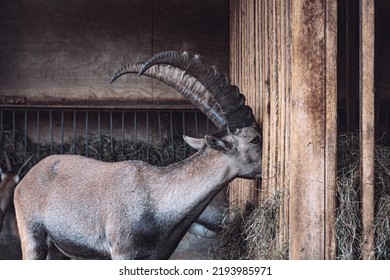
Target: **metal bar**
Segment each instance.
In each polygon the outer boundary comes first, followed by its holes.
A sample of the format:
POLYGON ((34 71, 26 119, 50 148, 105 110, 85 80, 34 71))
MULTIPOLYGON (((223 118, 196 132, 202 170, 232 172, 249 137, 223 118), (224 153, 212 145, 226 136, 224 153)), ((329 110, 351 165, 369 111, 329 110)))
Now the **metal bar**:
POLYGON ((122 160, 125 160, 125 113, 123 110, 121 113, 121 142, 122 156, 122 160))
MULTIPOLYGON (((16 157, 17 153, 16 151, 17 147, 16 140, 16 111, 14 110, 12 110, 12 140, 14 149, 13 152, 14 161, 16 161, 16 157)), ((13 163, 16 164, 16 162, 13 163)))
POLYGON ((360 46, 359 50, 360 72, 359 86, 360 104, 360 163, 361 185, 362 207, 362 232, 363 236, 362 255, 362 259, 375 259, 374 250, 375 245, 374 224, 374 208, 375 204, 374 199, 374 155, 375 133, 375 93, 374 89, 375 53, 375 3, 371 0, 360 0, 359 4, 360 22, 360 46))
POLYGON ((171 110, 170 113, 170 135, 171 147, 172 157, 172 161, 175 162, 175 154, 174 139, 173 122, 173 114, 171 110))
POLYGON ((101 110, 99 110, 98 113, 98 141, 99 158, 100 160, 102 151, 101 140, 101 110))
POLYGON ((53 132, 52 114, 52 110, 49 110, 49 123, 50 139, 50 153, 53 154, 54 147, 53 132))
POLYGON ((85 152, 86 150, 85 154, 88 158, 89 154, 89 143, 88 139, 89 127, 89 111, 86 111, 85 114, 85 152))
POLYGON ((64 152, 64 112, 65 111, 61 110, 61 125, 60 123, 61 131, 61 149, 60 151, 62 155, 64 152))
POLYGON ((26 109, 24 112, 24 153, 26 157, 27 153, 27 123, 28 117, 27 119, 28 112, 26 109))
POLYGON ((162 112, 158 111, 158 127, 159 139, 161 155, 161 164, 163 167, 164 163, 164 152, 163 152, 164 150, 163 145, 162 134, 161 117, 161 113, 162 112))
POLYGON ((74 154, 76 154, 76 121, 77 117, 76 115, 76 111, 74 111, 73 114, 73 142, 74 154))
POLYGON ((149 164, 150 158, 150 145, 149 140, 150 142, 149 135, 149 113, 150 112, 146 111, 146 131, 147 145, 146 149, 147 148, 146 160, 149 164))
POLYGON ((138 149, 137 145, 138 147, 137 140, 137 113, 138 112, 134 111, 134 125, 133 129, 135 130, 133 130, 134 136, 134 146, 133 159, 138 159, 138 149))
POLYGON ((37 140, 37 155, 39 159, 40 155, 40 111, 39 108, 36 112, 37 128, 36 126, 37 140))
POLYGON ((113 130, 113 117, 112 113, 114 112, 110 111, 109 118, 109 123, 110 139, 111 156, 112 161, 113 160, 114 162, 114 147, 113 130))

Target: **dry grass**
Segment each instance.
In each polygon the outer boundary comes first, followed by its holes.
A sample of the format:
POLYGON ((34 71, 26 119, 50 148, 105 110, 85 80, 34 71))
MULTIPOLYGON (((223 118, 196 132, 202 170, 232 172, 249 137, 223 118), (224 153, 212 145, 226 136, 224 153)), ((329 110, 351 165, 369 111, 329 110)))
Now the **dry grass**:
POLYGON ((359 140, 358 136, 354 134, 339 136, 338 143, 338 161, 337 184, 337 189, 336 193, 337 197, 338 205, 336 212, 336 226, 337 250, 337 255, 339 259, 358 259, 360 255, 362 239, 361 232, 362 225, 360 209, 360 201, 359 182, 360 178, 359 171, 359 140))
MULTIPOLYGON (((337 194, 338 202, 336 227, 337 231, 338 259, 361 259, 361 247, 363 242, 361 232, 362 227, 361 212, 361 202, 359 186, 360 182, 359 163, 360 165, 359 148, 359 141, 358 134, 353 133, 338 137, 338 165, 337 188, 337 194)), ((375 148, 375 214, 374 221, 375 243, 375 257, 378 259, 390 259, 390 147, 385 147, 377 144, 375 148)))
MULTIPOLYGON (((286 243, 278 246, 279 224, 279 206, 280 196, 276 195, 256 206, 252 203, 248 203, 247 207, 243 210, 231 208, 222 226, 222 230, 217 245, 213 250, 211 257, 219 259, 288 259, 288 247, 286 243)), ((359 141, 358 134, 354 134, 343 135, 338 138, 338 149, 337 198, 336 223, 337 259, 361 259, 362 231, 359 162, 359 141)), ((375 217, 374 221, 375 241, 375 258, 380 259, 390 259, 390 147, 385 147, 378 144, 375 148, 375 217)))
POLYGON ((211 255, 212 259, 241 259, 245 260, 256 259, 288 259, 288 244, 278 245, 279 231, 279 207, 281 197, 279 193, 272 196, 256 205, 253 203, 248 202, 244 209, 234 207, 230 207, 229 211, 221 227, 221 231, 218 237, 216 245, 212 250, 211 255))

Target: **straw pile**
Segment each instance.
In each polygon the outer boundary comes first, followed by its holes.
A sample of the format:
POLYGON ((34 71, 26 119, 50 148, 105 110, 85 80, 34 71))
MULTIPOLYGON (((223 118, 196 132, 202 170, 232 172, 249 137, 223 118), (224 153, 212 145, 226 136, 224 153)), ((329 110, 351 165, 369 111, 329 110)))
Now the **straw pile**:
MULTIPOLYGON (((337 193, 338 203, 336 227, 337 231, 338 259, 361 259, 361 247, 363 242, 361 232, 362 225, 360 204, 361 202, 359 186, 360 181, 359 166, 359 141, 358 134, 347 134, 339 137, 338 146, 338 164, 337 193)), ((375 215, 374 220, 375 242, 375 255, 376 259, 390 259, 390 147, 385 147, 378 143, 375 148, 375 215)))
MULTIPOLYGON (((243 210, 231 207, 221 229, 217 244, 211 252, 211 257, 218 259, 288 259, 288 248, 287 244, 278 245, 278 238, 280 230, 278 224, 280 195, 277 194, 267 200, 258 204, 250 203, 243 210)), ((363 243, 361 232, 362 228, 361 211, 359 161, 359 138, 357 133, 339 136, 338 141, 338 159, 337 188, 336 192, 337 198, 336 224, 337 254, 337 259, 361 259, 362 241, 363 243)), ((390 147, 385 147, 378 143, 375 148, 375 217, 374 221, 375 241, 375 259, 390 259, 390 147)))
POLYGON ((278 224, 279 208, 281 198, 281 194, 276 194, 259 203, 248 202, 243 209, 231 207, 222 224, 220 233, 217 238, 217 242, 210 252, 210 257, 214 259, 241 259, 245 260, 256 259, 288 259, 288 248, 287 244, 278 245, 278 241, 280 228, 278 224))

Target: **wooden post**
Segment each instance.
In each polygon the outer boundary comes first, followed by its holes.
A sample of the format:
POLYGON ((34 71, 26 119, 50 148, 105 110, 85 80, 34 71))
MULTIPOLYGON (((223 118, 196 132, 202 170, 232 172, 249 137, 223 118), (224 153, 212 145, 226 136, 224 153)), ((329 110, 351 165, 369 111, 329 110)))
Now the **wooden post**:
POLYGON ((374 191, 374 149, 375 131, 374 126, 375 122, 374 107, 375 102, 374 87, 374 64, 375 56, 374 52, 375 30, 375 14, 374 1, 370 0, 360 0, 360 51, 359 55, 360 59, 360 85, 359 89, 360 97, 360 160, 362 207, 363 237, 363 250, 362 255, 363 259, 374 259, 374 191))
POLYGON ((336 208, 336 187, 337 165, 337 1, 327 1, 325 34, 326 36, 326 75, 325 79, 326 93, 326 102, 325 106, 326 110, 325 131, 326 131, 325 138, 325 200, 325 259, 336 259, 336 231, 335 226, 336 220, 336 216, 335 212, 336 208))
POLYGON ((279 239, 277 247, 290 243, 290 257, 296 259, 334 259, 336 254, 334 225, 335 215, 336 137, 336 109, 337 105, 336 84, 336 72, 337 1, 293 1, 231 0, 231 76, 233 81, 247 97, 248 104, 255 108, 255 114, 262 127, 263 139, 263 175, 260 194, 250 181, 235 180, 232 185, 230 199, 242 205, 245 201, 257 199, 266 199, 276 194, 281 194, 279 217, 279 239))
POLYGON ((290 259, 318 259, 333 258, 335 241, 326 240, 333 237, 334 233, 329 229, 332 225, 334 210, 334 185, 335 167, 336 99, 336 51, 335 38, 337 34, 336 29, 336 1, 291 1, 292 24, 291 84, 290 163, 290 192, 289 231, 290 259))
MULTIPOLYGON (((261 122, 260 118, 261 106, 261 96, 259 93, 259 86, 258 73, 259 73, 256 49, 256 25, 253 19, 256 11, 254 1, 250 1, 230 0, 230 43, 231 47, 230 54, 230 70, 231 82, 239 87, 241 92, 247 97, 247 104, 251 106, 257 121, 261 122)), ((230 184, 229 195, 230 202, 238 206, 243 207, 247 201, 257 201, 258 195, 258 182, 252 180, 236 179, 230 184)))

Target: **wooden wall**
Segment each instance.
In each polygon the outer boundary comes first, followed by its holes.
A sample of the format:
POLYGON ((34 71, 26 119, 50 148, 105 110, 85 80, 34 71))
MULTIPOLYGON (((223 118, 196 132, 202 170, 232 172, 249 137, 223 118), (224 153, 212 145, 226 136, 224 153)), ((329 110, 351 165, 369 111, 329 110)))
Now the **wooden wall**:
POLYGON ((209 63, 218 65, 226 73, 229 69, 229 0, 208 1, 204 0, 126 0, 32 1, 24 0, 6 1, 0 0, 0 106, 14 105, 13 102, 25 102, 30 106, 58 105, 63 106, 87 106, 162 107, 170 105, 188 106, 188 102, 182 98, 179 94, 158 82, 145 77, 127 76, 112 85, 108 84, 110 77, 120 66, 129 62, 143 61, 159 51, 170 50, 189 51, 201 54, 209 63))
POLYGON ((288 243, 290 259, 315 259, 334 258, 335 250, 334 225, 336 154, 336 56, 337 14, 336 1, 272 1, 250 0, 245 1, 231 0, 231 72, 232 78, 247 96, 248 102, 255 110, 255 114, 263 129, 263 176, 260 189, 252 181, 235 181, 230 196, 234 201, 261 200, 277 195, 282 197, 279 214, 279 246, 288 243))

